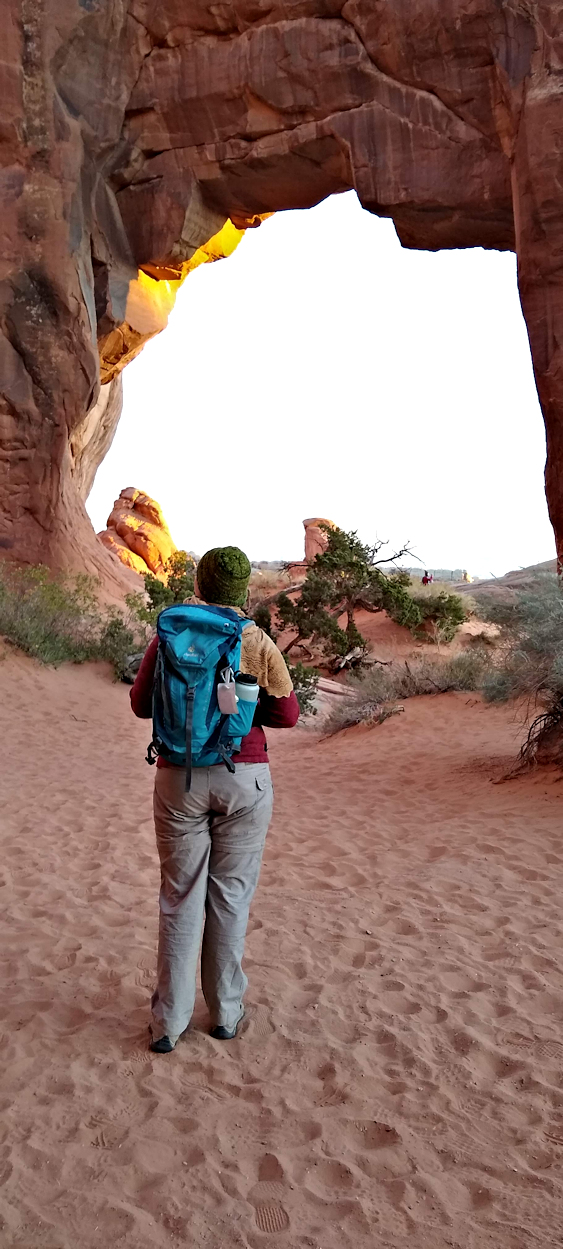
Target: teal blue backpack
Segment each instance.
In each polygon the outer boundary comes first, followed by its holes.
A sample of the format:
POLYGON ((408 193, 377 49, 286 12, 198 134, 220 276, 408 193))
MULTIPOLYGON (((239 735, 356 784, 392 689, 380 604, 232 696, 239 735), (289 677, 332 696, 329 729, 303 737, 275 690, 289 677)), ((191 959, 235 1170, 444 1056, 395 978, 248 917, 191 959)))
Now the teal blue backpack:
POLYGON ((257 703, 240 700, 236 714, 222 715, 217 702, 217 685, 225 670, 237 671, 240 665, 241 637, 243 629, 254 622, 240 618, 234 610, 208 605, 189 605, 177 604, 164 609, 158 617, 157 630, 159 640, 153 691, 153 737, 147 753, 147 761, 152 764, 158 755, 175 765, 185 766, 186 772, 186 790, 191 789, 191 767, 202 767, 223 762, 231 772, 236 771, 230 756, 240 748, 241 740, 250 730, 257 703))

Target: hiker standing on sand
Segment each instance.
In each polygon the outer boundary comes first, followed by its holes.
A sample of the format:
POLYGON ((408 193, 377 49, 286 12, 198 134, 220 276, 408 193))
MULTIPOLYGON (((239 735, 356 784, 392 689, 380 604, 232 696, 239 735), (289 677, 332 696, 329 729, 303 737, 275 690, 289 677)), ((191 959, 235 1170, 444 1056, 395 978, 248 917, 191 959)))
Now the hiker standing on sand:
POLYGON ((211 1018, 211 1035, 220 1041, 234 1038, 244 1014, 243 999, 248 981, 241 967, 250 904, 258 882, 264 843, 272 812, 273 796, 264 727, 294 727, 300 711, 285 660, 273 641, 244 614, 251 568, 246 555, 235 546, 210 549, 198 563, 194 600, 165 609, 158 618, 158 636, 150 643, 130 693, 133 712, 140 718, 153 718, 153 740, 148 755, 158 755, 154 795, 154 815, 161 876, 157 986, 152 998, 151 1051, 169 1054, 190 1022, 195 1000, 197 968, 202 926, 201 983, 211 1018))

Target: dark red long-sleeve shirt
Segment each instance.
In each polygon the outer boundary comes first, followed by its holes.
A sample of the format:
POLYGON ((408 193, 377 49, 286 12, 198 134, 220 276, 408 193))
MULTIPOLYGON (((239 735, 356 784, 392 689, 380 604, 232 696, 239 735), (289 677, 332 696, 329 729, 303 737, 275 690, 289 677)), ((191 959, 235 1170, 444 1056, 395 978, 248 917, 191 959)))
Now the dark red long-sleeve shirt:
MULTIPOLYGON (((287 697, 276 698, 269 695, 261 688, 251 731, 242 739, 240 752, 233 757, 236 763, 257 763, 268 762, 267 745, 264 727, 281 728, 290 728, 296 725, 299 715, 299 706, 294 691, 287 697)), ((130 692, 132 710, 137 717, 149 719, 152 717, 152 693, 159 638, 155 637, 151 642, 145 654, 135 681, 130 692)), ((157 767, 166 767, 177 766, 159 757, 157 761, 157 767)))

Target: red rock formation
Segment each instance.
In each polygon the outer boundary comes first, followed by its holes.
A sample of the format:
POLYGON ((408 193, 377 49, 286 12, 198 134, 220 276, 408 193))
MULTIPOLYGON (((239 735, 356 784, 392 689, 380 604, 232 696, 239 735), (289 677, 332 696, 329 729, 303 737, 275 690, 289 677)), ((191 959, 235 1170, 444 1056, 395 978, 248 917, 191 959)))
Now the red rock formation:
POLYGON ((170 557, 177 550, 165 521, 159 504, 144 493, 134 488, 125 488, 120 494, 107 521, 107 528, 98 535, 103 545, 115 555, 123 565, 142 575, 150 572, 159 578, 163 577, 165 566, 170 557))
POLYGON ((327 534, 322 526, 334 528, 333 522, 324 518, 310 518, 303 521, 305 532, 305 560, 306 564, 312 563, 317 554, 321 554, 326 548, 328 544, 327 534))
POLYGON ((238 230, 276 209, 311 206, 330 193, 354 187, 367 210, 393 218, 404 246, 429 248, 476 246, 517 249, 520 286, 548 439, 547 491, 550 513, 563 556, 563 37, 563 0, 273 0, 228 0, 216 6, 192 0, 129 0, 117 7, 105 0, 80 6, 65 0, 3 0, 2 106, 0 196, 3 259, 0 274, 0 546, 7 556, 73 566, 108 559, 98 550, 82 504, 86 489, 111 433, 106 399, 100 404, 100 380, 110 381, 162 322, 163 283, 178 283, 201 246, 218 235, 229 217, 238 230), (157 281, 148 296, 138 268, 157 281))
POLYGON ((321 526, 334 527, 334 523, 324 518, 309 518, 303 521, 305 532, 305 556, 303 560, 290 563, 287 567, 292 580, 300 580, 306 577, 308 567, 313 561, 316 555, 323 552, 327 545, 327 536, 321 526))

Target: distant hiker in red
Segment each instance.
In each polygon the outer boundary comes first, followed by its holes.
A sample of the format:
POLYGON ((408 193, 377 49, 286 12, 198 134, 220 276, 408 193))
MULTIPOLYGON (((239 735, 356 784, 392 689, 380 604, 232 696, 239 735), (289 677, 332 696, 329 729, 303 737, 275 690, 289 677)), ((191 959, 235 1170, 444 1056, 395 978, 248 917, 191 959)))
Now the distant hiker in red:
POLYGON ((422 584, 427 585, 433 582, 433 575, 426 570, 425 570, 424 574, 422 578, 422 584))
POLYGON ((131 691, 131 705, 136 716, 153 719, 153 738, 147 758, 157 762, 154 798, 154 818, 161 869, 160 913, 157 985, 152 998, 151 1051, 169 1054, 190 1022, 195 1000, 198 959, 201 939, 201 983, 211 1019, 211 1036, 222 1041, 234 1038, 244 1014, 243 999, 248 981, 241 967, 250 904, 257 885, 265 839, 272 813, 273 797, 264 727, 289 728, 297 723, 299 708, 285 660, 273 641, 244 614, 251 568, 247 557, 236 546, 208 550, 197 566, 196 598, 188 604, 168 607, 159 615, 156 638, 150 643, 131 691))

